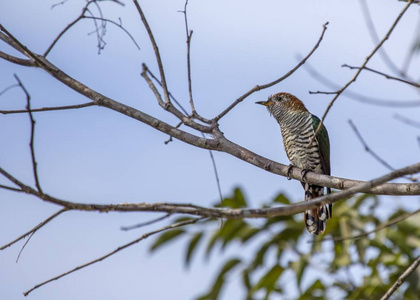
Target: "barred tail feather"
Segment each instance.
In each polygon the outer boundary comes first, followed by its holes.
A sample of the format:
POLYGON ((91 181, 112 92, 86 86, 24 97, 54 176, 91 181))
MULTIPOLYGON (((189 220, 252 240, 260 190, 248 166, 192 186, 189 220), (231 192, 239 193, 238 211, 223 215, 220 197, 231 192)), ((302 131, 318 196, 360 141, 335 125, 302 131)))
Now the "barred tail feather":
MULTIPOLYGON (((309 233, 316 235, 321 234, 325 231, 326 225, 327 220, 332 217, 332 204, 323 205, 322 206, 305 211, 304 215, 304 219, 305 225, 309 233)), ((305 201, 310 201, 316 198, 324 195, 324 188, 322 187, 305 183, 304 185, 305 191, 305 201)), ((330 192, 328 188, 328 194, 330 192)))

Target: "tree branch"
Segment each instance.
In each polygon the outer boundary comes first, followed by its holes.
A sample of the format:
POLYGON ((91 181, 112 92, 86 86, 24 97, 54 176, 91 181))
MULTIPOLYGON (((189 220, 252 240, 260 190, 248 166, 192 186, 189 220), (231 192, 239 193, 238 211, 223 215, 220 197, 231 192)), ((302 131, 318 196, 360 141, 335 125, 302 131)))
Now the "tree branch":
MULTIPOLYGON (((265 158, 249 150, 226 139, 223 135, 217 128, 217 126, 213 128, 213 134, 218 136, 214 139, 209 139, 200 137, 181 130, 170 125, 143 112, 109 98, 101 94, 72 78, 51 63, 46 59, 33 53, 22 44, 0 25, 0 27, 10 38, 12 44, 24 54, 34 60, 34 65, 41 67, 55 78, 77 92, 87 97, 99 105, 103 106, 144 123, 160 131, 191 145, 210 150, 216 150, 228 153, 240 159, 270 172, 286 177, 288 172, 288 166, 273 161, 265 158)), ((343 178, 334 177, 310 172, 305 177, 308 183, 338 189, 346 189, 364 183, 361 181, 351 180, 343 178)), ((416 194, 419 193, 420 185, 412 183, 413 184, 392 184, 384 185, 371 189, 366 189, 361 191, 377 194, 398 195, 416 194)), ((185 117, 183 122, 193 128, 199 130, 209 130, 207 126, 200 125, 185 117)), ((302 181, 301 171, 297 168, 293 168, 289 175, 291 178, 302 181)))
POLYGON ((335 96, 329 103, 325 112, 322 117, 317 129, 313 137, 309 143, 308 148, 312 144, 315 138, 321 129, 324 121, 329 111, 334 103, 343 92, 355 81, 369 61, 388 39, 398 23, 411 4, 413 3, 413 0, 409 0, 392 25, 384 37, 373 50, 366 58, 362 65, 355 74, 350 81, 347 82, 341 89, 337 91, 335 96))
MULTIPOLYGON (((362 136, 357 128, 351 120, 348 120, 349 123, 351 127, 362 144, 365 150, 372 155, 372 157, 376 159, 379 163, 386 167, 387 169, 392 171, 396 169, 393 167, 383 159, 375 152, 370 148, 362 136)), ((414 177, 405 177, 405 178, 414 182, 418 182, 418 179, 414 177)))
POLYGON ((30 95, 23 84, 19 78, 15 73, 14 76, 25 95, 27 100, 27 104, 26 108, 27 112, 29 115, 31 128, 30 139, 30 144, 29 142, 31 156, 33 173, 35 183, 39 193, 43 194, 39 179, 37 168, 37 163, 35 155, 34 145, 35 125, 35 121, 32 114, 30 100, 31 102, 31 98, 30 95))
MULTIPOLYGON (((93 204, 88 204, 72 202, 56 198, 40 192, 24 184, 8 173, 0 167, 0 173, 22 189, 26 193, 31 194, 47 202, 56 204, 68 209, 86 211, 94 211, 105 212, 116 211, 125 212, 132 211, 155 212, 160 212, 195 215, 205 217, 235 219, 252 218, 264 218, 278 216, 285 216, 300 213, 312 208, 346 199, 359 192, 372 193, 376 187, 396 178, 409 174, 420 172, 420 162, 412 165, 392 172, 376 179, 369 181, 360 183, 342 191, 319 197, 314 200, 307 202, 301 202, 291 205, 276 207, 257 209, 237 209, 215 208, 207 208, 190 204, 164 203, 125 203, 113 205, 93 204)), ((420 194, 420 188, 419 184, 405 184, 406 189, 405 195, 420 194), (415 186, 414 190, 410 190, 410 186, 415 186)), ((400 188, 402 184, 393 184, 400 188)), ((308 176, 313 173, 309 173, 305 176, 308 176)))
POLYGON ((162 84, 165 101, 166 103, 170 103, 169 92, 166 80, 162 61, 159 50, 152 31, 142 10, 140 5, 137 0, 133 0, 133 1, 143 23, 153 47, 155 55, 157 62, 162 84))
MULTIPOLYGON (((396 77, 392 76, 376 70, 372 69, 368 67, 364 66, 363 69, 371 72, 385 77, 385 78, 397 81, 399 81, 403 83, 411 85, 415 87, 420 88, 420 84, 412 81, 410 81, 396 77)), ((359 67, 351 66, 347 64, 343 64, 342 67, 344 67, 348 68, 352 70, 356 69, 357 70, 361 69, 361 67, 359 67)))
POLYGON ((214 118, 213 121, 216 122, 219 120, 237 105, 249 96, 255 92, 265 89, 277 84, 290 76, 306 62, 309 58, 316 50, 319 46, 322 40, 327 29, 328 21, 323 25, 323 29, 320 37, 315 45, 309 53, 291 70, 281 77, 269 83, 261 85, 256 86, 244 94, 237 99, 227 108, 214 118))
MULTIPOLYGON (((94 106, 98 105, 98 104, 94 102, 91 102, 82 104, 65 106, 51 107, 46 107, 34 109, 30 109, 32 113, 37 112, 54 111, 61 110, 66 110, 77 109, 94 106)), ((15 114, 26 113, 29 111, 25 110, 0 110, 0 114, 5 114, 3 115, 11 114, 15 114)))
MULTIPOLYGON (((407 108, 416 107, 420 106, 420 101, 416 100, 408 100, 400 101, 368 97, 364 95, 355 92, 349 89, 347 89, 342 95, 351 99, 353 99, 362 103, 380 106, 385 106, 403 108, 407 108)), ((319 72, 308 63, 306 63, 303 67, 312 77, 327 87, 333 90, 337 90, 340 89, 340 85, 330 80, 319 72)), ((309 94, 336 94, 336 92, 309 91, 309 94)))
POLYGON ((419 257, 418 256, 413 262, 400 276, 397 280, 386 293, 381 299, 381 300, 385 300, 389 299, 392 295, 404 282, 411 273, 416 270, 416 269, 420 264, 420 255, 419 257))
POLYGON ((19 237, 7 244, 1 247, 0 246, 0 250, 3 250, 11 246, 22 239, 31 234, 33 234, 38 230, 51 221, 59 215, 64 212, 68 211, 68 209, 66 208, 64 208, 60 210, 46 219, 36 226, 29 231, 25 233, 19 237))
POLYGON ((121 246, 109 253, 96 259, 79 266, 69 271, 52 278, 34 286, 34 287, 24 293, 24 296, 26 296, 33 291, 38 288, 48 283, 59 279, 74 272, 96 263, 101 261, 129 247, 147 238, 152 235, 168 230, 179 227, 195 223, 206 218, 202 217, 200 218, 196 218, 172 224, 168 226, 163 227, 157 230, 149 232, 143 235, 139 238, 131 242, 121 246))

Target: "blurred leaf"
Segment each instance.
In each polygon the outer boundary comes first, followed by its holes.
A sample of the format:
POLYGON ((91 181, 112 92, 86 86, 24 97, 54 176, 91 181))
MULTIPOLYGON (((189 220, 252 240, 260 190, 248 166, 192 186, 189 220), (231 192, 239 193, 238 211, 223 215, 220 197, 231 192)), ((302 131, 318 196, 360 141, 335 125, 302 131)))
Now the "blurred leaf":
POLYGON ((303 256, 302 256, 297 260, 291 263, 291 267, 294 272, 295 272, 297 279, 297 284, 300 289, 301 285, 301 280, 306 267, 307 267, 308 263, 308 257, 309 256, 305 255, 303 256))
POLYGON ((275 197, 272 202, 275 203, 290 204, 290 200, 283 194, 282 193, 275 197))
POLYGON ((203 237, 203 232, 197 232, 192 238, 188 246, 185 258, 185 265, 188 267, 190 263, 193 253, 202 237, 203 237))
POLYGON ((224 264, 224 265, 218 275, 209 293, 205 295, 198 298, 198 300, 205 300, 209 299, 214 300, 218 299, 221 290, 225 282, 225 277, 227 274, 229 272, 239 264, 241 263, 241 259, 234 258, 229 260, 224 264))
POLYGON ((253 288, 254 292, 259 290, 261 289, 265 289, 266 291, 266 298, 267 298, 269 294, 273 291, 278 280, 280 276, 284 270, 285 269, 278 265, 276 265, 270 269, 259 281, 253 288))
POLYGON ((162 233, 155 241, 152 245, 150 249, 151 253, 152 252, 171 241, 178 237, 184 233, 185 233, 185 230, 181 229, 172 229, 172 230, 162 233))
POLYGON ((258 234, 261 233, 261 230, 257 228, 249 226, 245 228, 241 230, 241 231, 239 234, 240 240, 241 238, 242 243, 245 243, 249 241, 258 234))
POLYGON ((325 288, 321 281, 318 279, 307 289, 301 297, 299 297, 299 300, 314 299, 325 299, 325 288))
POLYGON ((231 198, 224 198, 221 204, 222 207, 237 208, 242 208, 247 207, 247 204, 244 196, 242 192, 239 188, 235 188, 234 192, 231 198))

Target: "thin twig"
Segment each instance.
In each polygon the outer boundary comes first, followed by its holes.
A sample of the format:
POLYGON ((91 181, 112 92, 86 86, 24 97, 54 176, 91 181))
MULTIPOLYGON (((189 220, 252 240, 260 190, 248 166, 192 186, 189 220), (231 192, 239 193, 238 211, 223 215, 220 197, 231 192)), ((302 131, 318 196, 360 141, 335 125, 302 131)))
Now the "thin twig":
POLYGON ((43 221, 33 228, 19 237, 7 244, 1 247, 0 246, 0 250, 3 250, 11 246, 22 239, 29 235, 34 233, 52 220, 62 213, 69 210, 70 209, 64 208, 63 208, 43 221))
POLYGON ((104 23, 108 22, 118 27, 124 31, 129 37, 135 45, 139 51, 140 49, 140 47, 128 30, 127 30, 120 24, 112 20, 106 18, 90 16, 83 16, 83 19, 92 19, 104 21, 106 22, 104 23))
POLYGON ((7 91, 12 89, 16 87, 19 87, 19 84, 13 84, 7 87, 1 91, 0 92, 0 96, 1 96, 7 92, 7 91))
POLYGON ((4 185, 0 184, 0 188, 2 189, 18 192, 25 192, 21 189, 20 189, 4 185))
POLYGON ((62 36, 73 26, 79 21, 82 19, 87 7, 84 7, 81 14, 73 21, 66 26, 58 35, 53 41, 44 53, 43 56, 46 57, 47 57, 50 52, 62 36))
POLYGON ((255 92, 265 89, 277 84, 290 76, 306 62, 309 58, 316 50, 319 46, 322 40, 327 29, 328 21, 323 25, 323 29, 320 37, 315 45, 305 58, 302 59, 296 66, 281 77, 267 84, 259 85, 256 86, 241 96, 237 99, 227 108, 214 118, 213 121, 216 122, 219 120, 237 105, 249 96, 255 92))
POLYGON ((388 169, 392 171, 396 170, 395 169, 383 159, 372 150, 368 145, 351 119, 349 119, 348 122, 354 132, 359 140, 362 144, 366 152, 370 153, 375 159, 388 169))
MULTIPOLYGON (((409 100, 399 101, 384 99, 369 97, 355 92, 349 89, 347 89, 342 95, 351 99, 353 99, 362 103, 380 106, 386 106, 404 108, 408 108, 420 106, 420 101, 416 100, 409 100)), ((309 94, 337 94, 336 91, 340 89, 340 85, 330 80, 319 72, 308 63, 306 63, 303 67, 312 77, 330 89, 335 90, 334 92, 314 91, 309 91, 309 94)), ((300 59, 300 56, 297 57, 300 59)))
MULTIPOLYGON (((392 76, 376 70, 370 68, 365 66, 363 69, 379 75, 381 75, 388 79, 399 81, 413 86, 419 88, 420 88, 420 84, 418 83, 407 80, 392 76)), ((358 69, 362 69, 359 67, 351 66, 347 64, 343 64, 342 67, 346 67, 352 70, 355 69, 360 70, 358 69)))
POLYGON ((191 109, 193 115, 197 113, 196 112, 193 99, 192 89, 191 70, 190 50, 191 44, 191 40, 193 32, 191 29, 191 31, 189 30, 187 12, 188 0, 186 0, 184 5, 184 9, 185 10, 181 11, 184 15, 184 19, 186 35, 187 53, 187 68, 188 88, 189 96, 191 109))
POLYGON ((119 229, 126 231, 139 228, 142 227, 156 223, 165 219, 171 216, 171 215, 172 214, 168 213, 163 216, 149 221, 140 223, 135 225, 129 226, 123 226, 119 229))
MULTIPOLYGON (((31 113, 40 112, 50 111, 65 110, 78 109, 88 107, 99 105, 98 104, 94 102, 90 102, 82 104, 65 106, 51 107, 42 107, 44 108, 31 109, 31 113)), ((25 110, 0 110, 0 114, 13 114, 26 113, 29 111, 25 110)))
MULTIPOLYGON (((366 0, 360 0, 362 11, 366 24, 374 44, 378 44, 380 40, 377 32, 374 25, 366 0)), ((390 58, 385 50, 386 49, 381 48, 378 53, 382 58, 385 63, 394 73, 404 77, 407 78, 407 75, 402 72, 394 63, 390 58)))
MULTIPOLYGON (((180 109, 185 115, 188 115, 188 113, 186 110, 174 96, 168 90, 169 96, 173 101, 180 109)), ((144 69, 151 77, 153 79, 159 84, 159 86, 163 87, 163 86, 160 80, 155 76, 151 70, 144 65, 143 67, 144 69)))
POLYGON ((137 10, 144 25, 147 32, 153 48, 157 62, 161 80, 165 101, 166 103, 170 103, 169 92, 166 81, 165 74, 162 61, 159 50, 152 31, 143 12, 140 5, 137 0, 133 0, 137 10))
POLYGON ((168 226, 163 227, 157 230, 149 232, 143 235, 139 238, 131 242, 121 246, 109 253, 96 259, 84 264, 77 267, 69 271, 52 278, 34 286, 34 287, 24 293, 24 296, 26 296, 33 291, 38 288, 50 282, 54 281, 72 273, 79 270, 96 263, 101 261, 117 253, 122 250, 131 246, 147 238, 152 235, 168 230, 195 223, 201 220, 205 219, 205 217, 199 217, 201 218, 196 218, 172 224, 168 226))
MULTIPOLYGON (((369 147, 367 143, 362 136, 357 128, 350 118, 348 121, 352 129, 355 133, 359 140, 362 144, 366 152, 370 153, 376 160, 388 169, 394 172, 395 168, 393 167, 383 159, 374 151, 369 147)), ((415 182, 419 181, 414 177, 405 177, 405 178, 414 182, 415 182)))
POLYGON ((33 174, 35 182, 37 188, 39 193, 43 194, 39 179, 37 168, 37 163, 35 155, 34 145, 35 127, 35 121, 32 114, 30 100, 31 102, 31 98, 30 95, 24 86, 19 78, 15 73, 14 76, 24 93, 25 93, 27 101, 27 105, 26 107, 30 120, 31 127, 30 142, 29 144, 30 148, 32 164, 33 174))
POLYGON ((398 114, 395 114, 394 117, 396 119, 403 123, 407 124, 407 125, 415 127, 420 128, 420 122, 412 120, 406 117, 402 116, 398 114))
MULTIPOLYGON (((220 182, 218 174, 218 171, 214 156, 211 150, 209 150, 209 153, 212 163, 215 176, 219 195, 220 201, 224 200, 223 199, 220 182)), ((182 111, 187 115, 187 111, 174 96, 168 91, 169 92, 169 96, 173 101, 173 102, 177 104, 182 111)), ((156 76, 147 68, 144 70, 161 86, 163 85, 162 84, 156 76)), ((203 118, 200 116, 199 120, 204 122, 207 123, 211 123, 211 121, 203 118)), ((163 143, 167 144, 172 141, 172 136, 170 136, 170 138, 166 141, 163 143)), ((179 128, 182 124, 183 123, 179 123, 175 128, 179 128)), ((205 138, 205 137, 204 133, 200 133, 202 137, 205 138)), ((197 117, 198 115, 198 114, 194 115, 192 117, 197 117)), ((145 76, 146 81, 149 80, 145 76)), ((155 94, 155 96, 157 92, 156 90, 155 94)))
POLYGON ((317 129, 311 140, 306 147, 310 147, 314 141, 315 138, 321 129, 327 115, 334 103, 338 98, 352 83, 356 81, 357 78, 363 69, 369 61, 388 39, 398 23, 402 17, 409 7, 413 2, 412 0, 409 0, 407 4, 400 13, 388 31, 385 36, 374 49, 366 58, 359 70, 355 74, 350 81, 347 82, 341 89, 337 91, 337 94, 333 98, 328 105, 326 110, 322 117, 317 129))
POLYGON ((404 220, 413 216, 420 212, 420 209, 410 213, 406 213, 378 226, 372 230, 360 233, 355 235, 343 237, 325 237, 325 238, 314 241, 312 242, 321 242, 331 240, 335 242, 338 242, 348 240, 354 240, 367 236, 372 233, 374 233, 389 227, 404 220))
POLYGON ((399 277, 397 280, 384 295, 380 300, 385 300, 389 299, 392 295, 404 282, 411 273, 415 271, 420 264, 420 256, 413 261, 413 262, 399 277))

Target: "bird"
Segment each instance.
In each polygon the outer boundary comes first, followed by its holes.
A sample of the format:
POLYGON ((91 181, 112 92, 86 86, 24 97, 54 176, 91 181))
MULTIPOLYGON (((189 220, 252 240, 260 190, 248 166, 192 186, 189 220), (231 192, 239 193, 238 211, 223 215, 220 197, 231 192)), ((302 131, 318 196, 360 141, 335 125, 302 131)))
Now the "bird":
MULTIPOLYGON (((288 170, 288 176, 293 166, 302 169, 302 185, 305 191, 305 201, 310 201, 324 195, 324 187, 310 184, 305 182, 305 176, 307 172, 311 171, 316 173, 330 175, 331 171, 330 162, 330 145, 328 133, 323 124, 319 132, 315 137, 315 133, 321 121, 318 117, 310 113, 305 106, 303 102, 293 95, 285 92, 282 92, 269 96, 267 101, 258 101, 256 104, 264 105, 272 116, 276 119, 280 127, 284 145, 287 156, 291 163, 288 170), (312 144, 308 144, 313 140, 312 144)), ((314 235, 323 234, 326 228, 326 221, 332 217, 332 204, 327 204, 314 208, 310 209, 304 212, 304 220, 307 231, 314 235)), ((331 189, 327 187, 327 194, 331 193, 331 189)))

